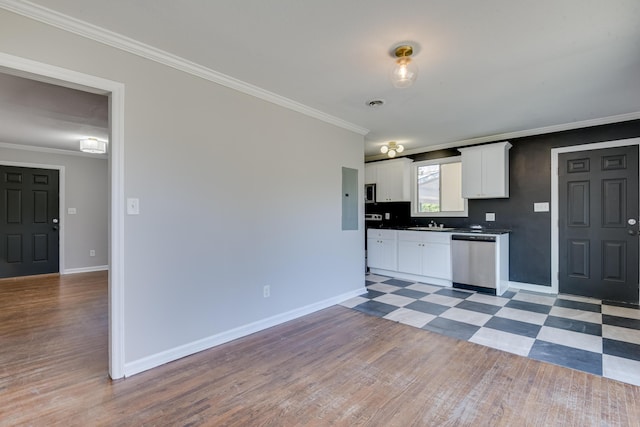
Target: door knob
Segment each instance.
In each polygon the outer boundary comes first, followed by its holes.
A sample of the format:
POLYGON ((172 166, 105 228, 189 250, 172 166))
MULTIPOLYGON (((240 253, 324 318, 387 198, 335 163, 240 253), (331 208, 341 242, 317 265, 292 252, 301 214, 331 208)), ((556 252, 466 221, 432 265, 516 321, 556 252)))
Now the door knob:
POLYGON ((631 218, 627 220, 628 224, 628 225, 632 226, 636 225, 637 221, 635 220, 637 219, 631 218))
POLYGON ((53 224, 58 224, 58 222, 59 222, 57 218, 54 218, 52 221, 53 224))

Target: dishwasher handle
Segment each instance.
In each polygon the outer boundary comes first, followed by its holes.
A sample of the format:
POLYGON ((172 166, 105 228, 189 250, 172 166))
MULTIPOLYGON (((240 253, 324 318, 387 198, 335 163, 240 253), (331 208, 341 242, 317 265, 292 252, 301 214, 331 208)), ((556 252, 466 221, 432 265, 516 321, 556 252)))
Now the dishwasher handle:
POLYGON ((466 241, 471 241, 484 242, 495 243, 496 241, 496 237, 494 236, 480 235, 457 235, 455 234, 451 236, 452 241, 453 240, 466 241))

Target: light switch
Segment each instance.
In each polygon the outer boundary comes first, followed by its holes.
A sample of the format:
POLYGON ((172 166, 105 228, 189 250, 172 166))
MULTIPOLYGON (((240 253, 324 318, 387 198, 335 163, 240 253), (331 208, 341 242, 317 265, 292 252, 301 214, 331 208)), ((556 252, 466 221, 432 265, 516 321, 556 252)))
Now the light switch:
POLYGON ((534 212, 549 212, 549 203, 547 202, 537 202, 539 203, 534 203, 534 212))
POLYGON ((130 215, 138 215, 139 213, 139 199, 137 198, 128 198, 127 201, 127 214, 130 215))
POLYGON ((495 221, 495 213, 486 213, 485 216, 485 220, 489 222, 490 221, 495 221))
POLYGON ((77 212, 76 208, 68 208, 68 214, 71 215, 75 215, 77 212))

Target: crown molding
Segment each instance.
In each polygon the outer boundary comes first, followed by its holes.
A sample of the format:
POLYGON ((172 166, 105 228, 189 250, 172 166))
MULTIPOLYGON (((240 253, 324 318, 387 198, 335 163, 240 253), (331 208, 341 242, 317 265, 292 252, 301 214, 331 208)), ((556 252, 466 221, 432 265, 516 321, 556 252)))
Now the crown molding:
POLYGON ((0 142, 0 149, 11 149, 45 153, 69 156, 85 157, 108 160, 108 154, 100 154, 84 153, 79 151, 60 149, 44 147, 25 145, 0 142))
MULTIPOLYGON (((462 140, 420 148, 405 150, 400 157, 451 148, 457 148, 502 140, 506 140, 531 136, 565 131, 634 120, 640 119, 640 111, 618 115, 555 125, 513 132, 492 135, 462 140)), ((385 160, 389 156, 382 154, 376 154, 365 157, 365 161, 385 160)))
POLYGON ((361 135, 366 135, 370 130, 312 108, 298 102, 218 72, 193 62, 122 35, 53 10, 27 1, 13 0, 0 0, 0 7, 9 11, 44 23, 104 44, 162 64, 269 102, 314 118, 361 135))

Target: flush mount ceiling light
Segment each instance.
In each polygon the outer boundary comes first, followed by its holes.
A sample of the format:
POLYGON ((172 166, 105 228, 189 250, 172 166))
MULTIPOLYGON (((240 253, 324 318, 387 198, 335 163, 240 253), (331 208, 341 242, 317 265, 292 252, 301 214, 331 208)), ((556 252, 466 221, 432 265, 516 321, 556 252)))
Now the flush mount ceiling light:
POLYGON ((382 154, 387 154, 390 158, 394 158, 395 157, 397 153, 401 153, 404 151, 404 147, 402 145, 398 144, 394 141, 390 141, 387 145, 383 145, 380 150, 382 154))
POLYGON ((411 57, 413 54, 413 47, 409 45, 401 45, 395 48, 394 54, 396 58, 396 63, 391 72, 390 78, 394 86, 398 88, 406 88, 412 85, 416 80, 418 72, 418 67, 412 61, 411 57))
POLYGON ((85 153, 102 154, 106 153, 106 141, 101 141, 95 138, 87 138, 80 141, 80 150, 85 153))

